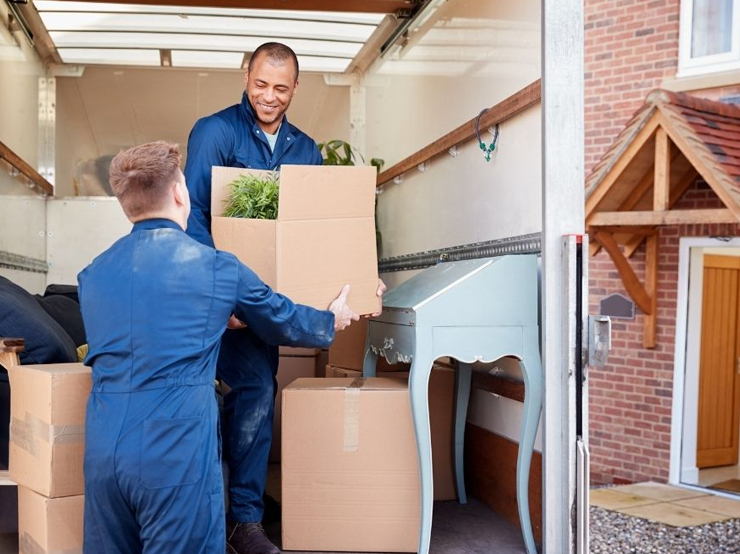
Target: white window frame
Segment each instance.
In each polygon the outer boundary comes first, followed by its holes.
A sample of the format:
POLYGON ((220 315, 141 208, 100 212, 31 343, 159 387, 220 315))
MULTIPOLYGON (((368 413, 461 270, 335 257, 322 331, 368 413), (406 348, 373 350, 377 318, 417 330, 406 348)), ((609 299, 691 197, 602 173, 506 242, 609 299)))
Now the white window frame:
POLYGON ((694 0, 681 0, 680 15, 678 77, 685 77, 740 69, 740 0, 733 0, 733 21, 731 42, 732 46, 730 52, 705 56, 697 58, 691 58, 692 29, 693 25, 693 8, 694 0))

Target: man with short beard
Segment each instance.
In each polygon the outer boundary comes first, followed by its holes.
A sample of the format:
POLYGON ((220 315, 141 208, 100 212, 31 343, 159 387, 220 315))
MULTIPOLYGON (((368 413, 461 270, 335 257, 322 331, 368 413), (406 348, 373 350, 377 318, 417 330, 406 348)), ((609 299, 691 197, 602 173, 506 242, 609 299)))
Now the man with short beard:
MULTIPOLYGON (((284 164, 322 165, 322 157, 316 144, 310 137, 288 122, 285 114, 298 87, 298 60, 293 50, 283 44, 271 42, 257 47, 250 60, 245 75, 245 89, 241 102, 197 121, 190 133, 185 173, 192 200, 192 210, 188 225, 188 234, 203 244, 213 245, 211 234, 211 166, 225 166, 274 171, 284 164)), ((224 336, 216 373, 232 390, 225 396, 222 423, 224 457, 229 467, 228 491, 229 507, 227 526, 228 551, 232 554, 276 554, 281 551, 268 540, 261 525, 264 511, 263 495, 267 477, 268 459, 271 444, 277 369, 279 358, 278 348, 265 343, 250 328, 242 328, 239 322, 232 319, 229 329, 224 336)))

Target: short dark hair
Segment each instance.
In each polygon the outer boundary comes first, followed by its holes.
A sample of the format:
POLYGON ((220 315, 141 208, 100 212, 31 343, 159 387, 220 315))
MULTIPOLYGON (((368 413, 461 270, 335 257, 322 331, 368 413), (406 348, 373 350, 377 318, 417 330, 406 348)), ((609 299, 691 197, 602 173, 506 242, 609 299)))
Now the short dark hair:
POLYGON ((130 218, 162 209, 166 205, 167 191, 177 177, 181 159, 178 144, 157 141, 133 147, 118 153, 111 162, 110 171, 110 182, 113 192, 119 200, 126 215, 130 218))
POLYGON ((295 80, 298 81, 299 69, 299 65, 297 57, 295 53, 291 48, 284 44, 276 42, 268 42, 259 46, 251 55, 248 65, 248 72, 252 70, 254 61, 262 54, 266 56, 268 60, 281 63, 284 63, 288 60, 292 60, 295 70, 295 80))

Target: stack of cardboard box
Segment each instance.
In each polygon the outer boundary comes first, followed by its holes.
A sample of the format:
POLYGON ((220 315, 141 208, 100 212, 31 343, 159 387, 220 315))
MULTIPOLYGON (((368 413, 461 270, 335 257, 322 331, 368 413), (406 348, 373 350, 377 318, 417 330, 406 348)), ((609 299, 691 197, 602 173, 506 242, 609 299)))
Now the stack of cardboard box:
POLYGON ((85 408, 91 387, 91 370, 81 364, 51 364, 10 367, 9 371, 11 390, 11 440, 9 457, 10 478, 18 484, 19 526, 19 549, 21 553, 40 554, 55 552, 82 552, 84 500, 84 482, 83 471, 85 408))
MULTIPOLYGON (((418 546, 420 502, 418 457, 408 394, 408 365, 389 366, 384 360, 378 363, 378 378, 362 379, 366 324, 364 320, 337 334, 331 349, 325 378, 298 379, 282 391, 282 516, 283 548, 287 550, 378 552, 414 552, 418 546)), ((452 455, 455 371, 450 365, 436 364, 430 382, 430 401, 435 500, 456 499, 452 455)))

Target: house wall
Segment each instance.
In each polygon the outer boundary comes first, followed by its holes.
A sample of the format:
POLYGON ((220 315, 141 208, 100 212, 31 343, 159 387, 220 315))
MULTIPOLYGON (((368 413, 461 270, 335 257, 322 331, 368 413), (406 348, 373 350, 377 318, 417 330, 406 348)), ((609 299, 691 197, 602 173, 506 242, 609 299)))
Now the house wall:
MULTIPOLYGON (((679 238, 684 237, 740 236, 740 225, 714 224, 669 226, 660 228, 659 244, 658 299, 656 346, 653 350, 642 347, 644 316, 638 309, 634 320, 614 320, 612 324, 612 349, 607 367, 590 370, 590 415, 591 475, 593 484, 638 482, 647 480, 668 481, 670 451, 679 254, 679 238)), ((603 250, 590 260, 590 300, 589 313, 598 314, 600 299, 614 292, 626 293, 613 263, 603 250)), ((709 186, 699 180, 676 205, 676 209, 701 209, 721 207, 721 203, 709 186)), ((645 250, 642 246, 633 256, 631 263, 639 278, 644 281, 645 250)))
MULTIPOLYGON (((667 481, 669 468, 678 268, 679 237, 706 237, 716 235, 740 236, 740 227, 725 225, 693 225, 661 227, 658 287, 657 347, 653 349, 642 348, 643 316, 638 308, 635 321, 613 321, 612 348, 607 367, 591 370, 590 377, 591 470, 593 483, 623 483, 648 480, 667 481)), ((680 0, 585 0, 585 165, 587 174, 600 159, 650 92, 656 88, 683 91, 714 100, 740 92, 740 79, 719 79, 712 75, 690 79, 677 78, 680 0)), ((598 300, 616 291, 627 295, 611 259, 603 251, 590 259, 590 313, 598 314, 598 300)), ((698 182, 675 208, 703 208, 720 207, 720 202, 706 184, 698 182)), ((644 280, 644 244, 629 260, 637 275, 644 280)))

